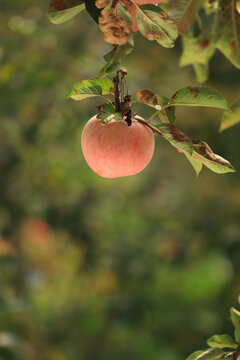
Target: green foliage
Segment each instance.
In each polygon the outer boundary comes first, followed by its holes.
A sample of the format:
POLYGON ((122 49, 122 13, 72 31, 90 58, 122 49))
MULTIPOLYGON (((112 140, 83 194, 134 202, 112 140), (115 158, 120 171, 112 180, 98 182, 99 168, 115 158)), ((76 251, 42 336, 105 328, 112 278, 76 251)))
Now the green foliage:
POLYGON ((220 127, 220 131, 222 131, 231 127, 239 123, 240 121, 240 101, 237 102, 232 105, 231 110, 231 112, 226 112, 224 113, 222 118, 220 127))
POLYGON ((134 47, 133 39, 134 38, 130 37, 127 43, 121 46, 114 46, 112 50, 106 54, 104 55, 104 59, 108 62, 106 63, 112 64, 116 62, 121 62, 124 58, 124 57, 128 55, 132 52, 134 47))
POLYGON ((236 349, 237 347, 237 345, 229 335, 215 335, 211 337, 207 342, 208 345, 213 348, 221 348, 219 349, 225 348, 229 348, 236 349))
POLYGON ((105 104, 101 107, 101 111, 98 115, 97 118, 101 119, 102 120, 102 124, 106 125, 113 122, 120 121, 122 118, 123 117, 121 113, 116 112, 114 106, 111 104, 105 104))
POLYGON ((205 350, 196 351, 189 356, 186 360, 210 360, 223 359, 227 358, 238 359, 240 347, 239 343, 240 337, 240 331, 239 333, 240 327, 239 323, 240 317, 240 313, 235 309, 231 307, 230 313, 231 311, 231 317, 233 324, 235 328, 235 337, 237 345, 229 335, 215 335, 210 338, 207 342, 210 348, 205 350), (231 351, 226 351, 228 350, 223 351, 223 349, 231 349, 231 351), (236 351, 234 353, 232 349, 235 349, 236 351))
POLYGON ((198 64, 205 65, 209 62, 214 53, 215 49, 213 38, 213 34, 209 33, 206 34, 202 33, 198 36, 194 36, 191 32, 187 32, 183 38, 183 51, 180 60, 180 65, 181 67, 194 64, 194 65, 198 64))
POLYGON ((97 78, 92 78, 94 79, 87 80, 83 80, 75 84, 70 91, 66 96, 67 98, 71 98, 78 101, 78 100, 82 100, 91 97, 100 96, 108 94, 113 93, 114 85, 112 81, 110 79, 106 78, 100 80, 97 78))
MULTIPOLYGON (((103 5, 108 9, 116 7, 116 16, 127 22, 128 29, 134 28, 134 31, 139 30, 141 34, 149 40, 154 40, 164 47, 170 48, 174 47, 179 33, 182 37, 183 45, 183 51, 180 60, 180 67, 192 65, 196 74, 196 78, 199 83, 205 83, 209 75, 209 62, 218 48, 231 62, 235 66, 240 69, 240 40, 239 36, 240 32, 240 24, 239 1, 217 0, 213 1, 195 0, 166 0, 160 2, 157 6, 150 4, 140 6, 135 1, 125 2, 120 1, 116 2, 110 1, 103 5)), ((95 0, 86 0, 85 4, 79 0, 70 1, 66 0, 61 1, 53 0, 50 5, 49 10, 49 16, 51 21, 55 23, 63 23, 77 14, 86 6, 87 11, 97 24, 102 9, 97 8, 95 4, 95 0)), ((114 72, 123 68, 122 62, 125 57, 132 52, 134 47, 133 36, 133 31, 130 31, 129 38, 127 42, 121 46, 117 45, 113 45, 111 51, 104 56, 107 63, 98 73, 98 78, 102 79, 106 76, 114 72)), ((236 115, 231 116, 227 113, 223 119, 221 130, 231 126, 238 122, 236 115)), ((192 105, 208 106, 208 101, 202 101, 203 96, 194 98, 200 102, 192 100, 192 105)), ((216 108, 220 104, 220 108, 227 109, 226 103, 221 104, 216 97, 216 108)), ((108 23, 108 31, 113 31, 115 25, 108 23)), ((208 93, 208 99, 213 96, 217 95, 208 93)), ((174 116, 170 114, 170 121, 173 122, 174 116)))
POLYGON ((197 64, 193 64, 193 66, 196 76, 196 80, 197 78, 198 83, 205 83, 207 81, 209 72, 209 68, 208 64, 201 64, 195 63, 197 64))
POLYGON ((172 48, 175 44, 175 41, 178 36, 177 26, 170 20, 167 18, 165 13, 159 8, 153 5, 145 5, 137 8, 136 13, 137 24, 140 31, 143 36, 152 41, 155 40, 161 45, 168 48, 172 48))
MULTIPOLYGON (((145 171, 128 179, 104 180, 92 173, 86 165, 81 152, 81 135, 84 124, 98 110, 94 107, 104 102, 100 97, 86 99, 84 104, 63 100, 63 96, 77 79, 90 79, 105 65, 99 55, 108 52, 100 32, 88 14, 83 12, 71 22, 55 28, 46 19, 46 2, 34 2, 30 0, 2 0, 0 15, 1 30, 0 61, 0 262, 0 360, 113 360, 173 360, 186 359, 190 352, 206 347, 205 342, 212 334, 231 334, 232 326, 226 312, 239 292, 240 256, 239 241, 240 190, 238 173, 219 177, 206 170, 197 180, 188 163, 161 136, 156 136, 156 150, 153 161, 145 171)), ((149 88, 170 98, 174 91, 195 82, 191 68, 176 69, 177 61, 180 56, 180 46, 167 50, 136 35, 137 45, 131 55, 124 60, 129 72, 129 90, 132 94, 136 89, 149 88)), ((191 138, 204 138, 216 152, 231 160, 239 168, 240 152, 238 127, 218 135, 218 115, 207 108, 176 107, 178 127, 191 138)), ((220 53, 211 60, 211 86, 219 90, 230 102, 239 92, 239 73, 220 53)), ((155 110, 152 107, 136 104, 133 109, 147 120, 155 110)), ((239 307, 236 301, 234 305, 239 312, 239 307)))
POLYGON ((116 72, 121 70, 123 71, 127 71, 120 63, 116 62, 114 63, 108 63, 99 71, 98 75, 98 79, 101 80, 108 75, 113 74, 111 73, 116 73, 116 72))
POLYGON ((235 339, 237 343, 240 343, 240 312, 235 309, 236 308, 231 308, 230 312, 231 314, 231 319, 235 329, 234 335, 235 333, 235 339))
POLYGON ((79 13, 84 9, 85 9, 85 1, 83 0, 53 0, 50 5, 49 8, 48 14, 50 21, 54 24, 60 24, 65 22, 71 19, 79 13))
POLYGON ((167 10, 169 14, 169 17, 177 24, 180 34, 185 34, 194 22, 199 10, 202 6, 205 0, 169 0, 163 4, 163 8, 167 10))
POLYGON ((229 107, 225 99, 214 89, 206 87, 189 87, 191 86, 178 90, 172 97, 170 101, 169 105, 173 105, 196 106, 203 106, 219 108, 225 110, 229 110, 229 107))
POLYGON ((237 10, 235 1, 220 0, 219 5, 220 9, 218 18, 217 41, 217 48, 220 49, 223 54, 231 61, 233 65, 240 69, 240 15, 237 10))
MULTIPOLYGON (((209 106, 227 110, 229 109, 227 102, 216 90, 206 87, 189 87, 178 90, 169 100, 167 97, 157 95, 148 89, 141 89, 136 91, 137 101, 149 106, 157 110, 147 122, 137 117, 135 119, 140 121, 170 142, 177 150, 185 155, 193 167, 197 175, 202 171, 202 165, 204 165, 215 173, 222 174, 235 171, 234 167, 226 160, 213 152, 207 143, 197 140, 192 140, 175 126, 172 124, 175 120, 175 105, 196 106, 209 106), (159 123, 152 125, 151 121, 158 114, 159 123)), ((106 78, 100 81, 97 79, 85 80, 76 84, 67 96, 76 100, 80 100, 93 96, 111 93, 113 92, 113 85, 112 81, 106 78)), ((98 117, 103 120, 105 125, 123 119, 123 115, 115 111, 114 104, 104 104, 100 109, 98 117)))

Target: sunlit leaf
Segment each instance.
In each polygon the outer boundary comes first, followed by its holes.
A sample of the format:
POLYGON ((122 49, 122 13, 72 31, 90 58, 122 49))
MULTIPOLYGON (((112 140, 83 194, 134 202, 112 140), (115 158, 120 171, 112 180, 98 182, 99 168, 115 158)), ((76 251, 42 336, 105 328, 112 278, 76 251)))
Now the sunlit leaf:
POLYGON ((99 96, 112 93, 114 88, 114 84, 113 83, 110 79, 106 78, 100 80, 96 78, 95 78, 87 80, 83 80, 75 84, 66 97, 71 98, 75 100, 82 100, 90 97, 99 96))
POLYGON ((202 354, 206 352, 206 350, 200 350, 196 351, 189 355, 186 360, 195 360, 202 354))
POLYGON ((203 164, 211 170, 217 173, 222 174, 222 173, 235 172, 235 170, 233 166, 226 160, 220 156, 216 154, 214 154, 210 147, 209 147, 207 143, 200 141, 196 140, 198 141, 193 141, 193 146, 194 152, 193 157, 196 159, 200 159, 203 164))
POLYGON ((236 8, 239 14, 240 14, 240 0, 236 0, 236 8))
POLYGON ((193 152, 192 142, 190 138, 172 124, 161 124, 156 126, 161 132, 163 135, 173 146, 182 151, 186 151, 187 153, 192 154, 193 152))
POLYGON ((123 117, 121 113, 116 112, 114 107, 113 104, 104 104, 101 108, 101 112, 96 117, 102 120, 102 124, 106 125, 111 123, 114 122, 120 121, 123 117))
POLYGON ((71 19, 85 8, 85 1, 83 0, 60 0, 62 1, 57 0, 53 0, 50 4, 48 11, 48 15, 51 22, 55 24, 60 24, 65 22, 71 19))
POLYGON ((240 15, 235 5, 235 1, 225 0, 220 0, 219 9, 220 7, 219 13, 219 17, 217 31, 217 40, 216 45, 222 52, 232 63, 232 64, 238 68, 240 68, 240 15))
MULTIPOLYGON (((235 171, 232 165, 226 160, 218 155, 214 154, 210 147, 205 142, 196 140, 192 140, 186 135, 172 124, 168 123, 166 124, 162 124, 154 125, 142 119, 135 118, 137 120, 146 124, 146 126, 150 126, 152 130, 160 135, 167 140, 181 153, 185 154, 188 159, 193 167, 197 174, 201 171, 201 167, 200 163, 204 165, 214 172, 221 174, 235 171)), ((218 349, 210 349, 201 353, 196 359, 199 360, 208 360, 216 358, 217 359, 220 354, 223 354, 222 350, 218 349)))
POLYGON ((220 127, 220 131, 222 131, 231 127, 235 125, 236 124, 240 123, 240 101, 236 102, 231 108, 231 112, 226 112, 224 113, 222 118, 220 127))
POLYGON ((234 336, 235 334, 235 339, 237 343, 240 343, 240 312, 235 309, 236 308, 232 308, 230 309, 231 319, 235 329, 234 336))
POLYGON ((162 122, 169 122, 173 123, 175 120, 175 108, 174 106, 168 107, 162 110, 161 110, 163 106, 165 106, 169 103, 169 99, 166 97, 161 96, 154 94, 151 90, 147 89, 141 89, 136 91, 136 94, 138 101, 143 103, 154 108, 154 109, 159 110, 159 118, 160 118, 162 122))
POLYGON ((213 54, 215 50, 215 47, 212 34, 202 34, 198 37, 196 37, 191 34, 188 33, 184 35, 183 40, 183 51, 180 60, 180 67, 193 64, 204 64, 208 63, 213 54))
POLYGON ((104 77, 108 75, 116 72, 121 70, 127 73, 127 69, 123 67, 120 63, 117 62, 112 64, 107 64, 99 71, 98 75, 98 79, 100 80, 104 78, 104 77))
POLYGON ((225 99, 214 89, 207 87, 187 87, 181 89, 174 94, 170 100, 170 104, 176 105, 197 106, 203 106, 221 108, 219 109, 229 110, 229 107, 225 99))
MULTIPOLYGON (((171 106, 165 108, 160 111, 159 112, 159 116, 162 122, 168 122, 173 123, 175 120, 175 106, 171 106)), ((169 98, 162 96, 157 95, 158 102, 162 108, 167 105, 170 101, 169 98)))
POLYGON ((210 348, 198 355, 196 359, 194 360, 211 360, 218 359, 223 356, 224 352, 220 349, 218 349, 210 348))
POLYGON ((190 28, 193 23, 198 12, 204 2, 204 0, 169 0, 165 3, 161 4, 161 7, 165 9, 167 11, 169 16, 178 26, 179 33, 184 34, 190 28))
MULTIPOLYGON (((189 155, 189 153, 185 152, 184 154, 192 166, 195 171, 197 176, 198 176, 202 169, 202 162, 199 160, 194 158, 193 156, 189 155)), ((195 360, 198 355, 205 351, 201 351, 197 351, 189 356, 187 359, 188 360, 195 360)))
POLYGON ((140 8, 137 8, 136 14, 137 24, 140 31, 143 36, 152 41, 155 40, 164 47, 171 48, 175 45, 175 41, 178 36, 178 31, 176 25, 172 21, 168 19, 165 12, 164 12, 159 8, 154 5, 145 5, 140 8))
POLYGON ((213 348, 229 348, 236 349, 237 347, 237 345, 229 335, 215 335, 211 337, 207 342, 208 345, 213 348))

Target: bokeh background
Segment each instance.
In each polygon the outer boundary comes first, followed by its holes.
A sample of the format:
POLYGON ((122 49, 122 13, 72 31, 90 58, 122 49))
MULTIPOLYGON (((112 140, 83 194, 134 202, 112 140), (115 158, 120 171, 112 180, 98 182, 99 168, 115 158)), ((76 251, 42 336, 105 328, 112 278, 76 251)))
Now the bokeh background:
MULTIPOLYGON (((94 115, 101 99, 77 102, 63 98, 74 82, 95 76, 104 63, 102 56, 108 49, 97 26, 84 12, 65 24, 53 26, 45 16, 49 1, 15 0, 0 0, 0 360, 184 360, 192 351, 205 347, 206 340, 215 333, 233 333, 229 317, 229 306, 238 306, 237 299, 240 289, 240 173, 217 175, 205 169, 197 179, 193 170, 184 157, 162 139, 156 137, 156 150, 151 164, 140 175, 112 180, 103 179, 94 174, 87 166, 82 155, 80 143, 82 129, 87 120, 94 115)), ((169 97, 180 87, 197 84, 191 67, 179 69, 178 65, 181 52, 181 40, 174 49, 166 49, 136 34, 134 52, 123 62, 129 72, 128 79, 130 91, 146 87, 169 97)), ((240 171, 240 126, 236 126, 219 135, 218 131, 222 114, 220 110, 204 108, 178 108, 176 125, 191 137, 207 141, 215 152, 230 160, 235 167, 240 171)), ((240 73, 218 52, 210 63, 211 76, 208 84, 222 93, 231 104, 240 93, 240 73)), ((149 116, 149 111, 144 105, 134 109, 142 116, 149 116)))

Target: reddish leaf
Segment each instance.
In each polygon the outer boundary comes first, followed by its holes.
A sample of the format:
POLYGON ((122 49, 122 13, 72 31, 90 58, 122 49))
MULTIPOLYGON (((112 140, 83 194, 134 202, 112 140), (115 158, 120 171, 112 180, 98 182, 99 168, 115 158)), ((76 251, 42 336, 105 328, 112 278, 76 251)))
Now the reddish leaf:
POLYGON ((76 15, 85 8, 85 4, 84 0, 52 0, 49 7, 48 14, 49 18, 52 23, 57 24, 63 23, 76 15))
POLYGON ((137 23, 136 16, 136 12, 137 8, 136 5, 140 5, 151 4, 156 5, 166 0, 137 0, 133 2, 129 3, 128 1, 122 0, 120 1, 127 7, 130 14, 132 18, 132 30, 135 32, 139 30, 137 23))

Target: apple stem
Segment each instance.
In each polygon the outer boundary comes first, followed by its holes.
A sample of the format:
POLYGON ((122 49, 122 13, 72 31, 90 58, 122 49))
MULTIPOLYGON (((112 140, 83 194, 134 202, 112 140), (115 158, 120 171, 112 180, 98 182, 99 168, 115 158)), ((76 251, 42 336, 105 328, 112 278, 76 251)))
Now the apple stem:
POLYGON ((120 71, 117 71, 116 75, 113 79, 115 86, 115 110, 116 112, 120 112, 120 98, 119 81, 119 75, 120 71))
POLYGON ((145 120, 141 118, 137 117, 134 117, 134 119, 143 124, 144 124, 154 132, 152 133, 158 133, 160 136, 165 137, 163 133, 156 127, 145 120))
POLYGON ((115 99, 114 103, 116 112, 120 112, 122 115, 126 117, 126 121, 129 127, 132 123, 131 97, 131 95, 129 95, 125 78, 126 72, 122 70, 118 70, 120 71, 117 71, 116 75, 113 79, 115 85, 115 89, 114 93, 115 95, 115 99), (125 96, 124 86, 124 82, 125 84, 127 94, 125 96), (121 78, 120 76, 121 73, 121 78))
POLYGON ((240 346, 239 344, 236 350, 233 354, 232 360, 233 358, 233 360, 237 360, 237 359, 240 353, 240 346))

